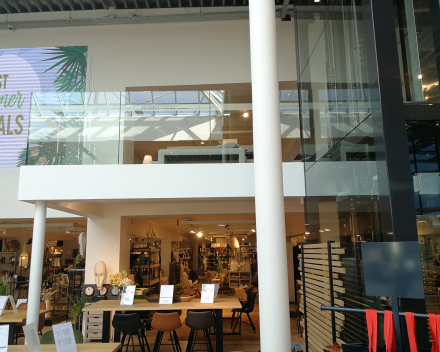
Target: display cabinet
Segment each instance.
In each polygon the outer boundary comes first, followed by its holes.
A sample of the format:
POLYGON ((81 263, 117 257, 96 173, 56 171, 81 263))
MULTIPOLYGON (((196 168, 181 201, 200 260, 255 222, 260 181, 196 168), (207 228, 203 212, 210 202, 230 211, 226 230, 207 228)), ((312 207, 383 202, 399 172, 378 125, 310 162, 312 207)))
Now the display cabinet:
POLYGON ((161 265, 160 248, 150 247, 144 247, 145 243, 138 244, 134 243, 130 253, 130 272, 134 277, 136 286, 140 288, 145 288, 159 284, 160 280, 160 269, 161 265))

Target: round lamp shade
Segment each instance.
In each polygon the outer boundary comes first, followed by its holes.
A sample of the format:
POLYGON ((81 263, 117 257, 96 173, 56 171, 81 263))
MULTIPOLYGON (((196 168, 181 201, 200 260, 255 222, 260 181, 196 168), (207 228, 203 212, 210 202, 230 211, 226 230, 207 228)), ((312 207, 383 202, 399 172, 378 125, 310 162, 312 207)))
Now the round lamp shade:
POLYGON ((152 162, 153 160, 151 155, 145 155, 143 160, 143 164, 152 164, 152 162))

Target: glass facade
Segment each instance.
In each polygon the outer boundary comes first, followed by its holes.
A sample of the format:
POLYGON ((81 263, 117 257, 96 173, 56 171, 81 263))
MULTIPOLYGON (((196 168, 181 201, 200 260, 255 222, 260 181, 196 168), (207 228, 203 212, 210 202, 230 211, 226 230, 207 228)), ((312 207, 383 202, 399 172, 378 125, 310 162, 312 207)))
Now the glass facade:
MULTIPOLYGON (((213 163, 253 163, 252 103, 250 90, 202 90, 200 91, 158 91, 59 93, 37 93, 33 95, 30 118, 30 128, 27 153, 21 156, 22 162, 31 165, 138 164, 145 162, 164 164, 213 163)), ((297 90, 280 90, 281 125, 283 161, 287 162, 300 160, 300 141, 299 112, 297 90)))
MULTIPOLYGON (((376 55, 372 13, 365 1, 333 1, 331 6, 297 6, 295 12, 297 31, 298 80, 300 95, 300 119, 302 126, 302 156, 305 166, 306 197, 305 201, 306 243, 325 243, 329 241, 339 242, 346 252, 339 258, 345 273, 339 275, 345 290, 336 295, 345 308, 358 308, 389 309, 389 302, 386 298, 366 296, 363 279, 361 243, 373 241, 397 241, 392 216, 389 164, 391 157, 386 148, 383 107, 380 89, 379 68, 376 55)), ((365 316, 354 314, 345 314, 345 320, 336 319, 337 337, 342 341, 368 342, 365 316)), ((379 323, 379 345, 383 344, 382 328, 379 323)), ((310 350, 315 351, 319 346, 310 345, 310 350)))

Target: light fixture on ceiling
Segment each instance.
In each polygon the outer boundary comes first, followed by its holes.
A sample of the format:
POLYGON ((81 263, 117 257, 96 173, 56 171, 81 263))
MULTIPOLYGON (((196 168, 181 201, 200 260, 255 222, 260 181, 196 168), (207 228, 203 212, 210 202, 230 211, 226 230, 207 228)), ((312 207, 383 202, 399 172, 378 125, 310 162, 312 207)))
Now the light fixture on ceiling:
POLYGON ((3 235, 6 235, 7 233, 6 229, 3 229, 3 235))
POLYGON ((315 3, 319 3, 321 1, 319 0, 314 0, 315 3))
POLYGON ((143 160, 143 164, 152 164, 153 159, 151 155, 145 155, 143 160))
POLYGON ((243 117, 247 118, 249 115, 248 111, 247 113, 246 111, 244 114, 243 112, 243 117))
POLYGON ((419 74, 418 77, 418 79, 422 79, 422 74, 419 74))
POLYGON ((202 233, 200 231, 195 235, 200 238, 202 237, 202 233))
POLYGON ((325 231, 330 232, 328 231, 332 231, 329 229, 325 229, 325 231))
POLYGON ((29 258, 28 254, 24 248, 23 247, 23 251, 20 253, 19 262, 19 266, 24 267, 28 266, 28 262, 29 258))
POLYGON ((195 234, 196 232, 192 230, 190 232, 191 234, 195 234))
POLYGON ((320 229, 319 232, 323 232, 325 231, 320 229))
POLYGON ((255 229, 251 229, 253 230, 251 231, 255 233, 257 231, 255 229))
POLYGON ((307 235, 309 235, 311 233, 307 231, 307 232, 304 233, 307 235))

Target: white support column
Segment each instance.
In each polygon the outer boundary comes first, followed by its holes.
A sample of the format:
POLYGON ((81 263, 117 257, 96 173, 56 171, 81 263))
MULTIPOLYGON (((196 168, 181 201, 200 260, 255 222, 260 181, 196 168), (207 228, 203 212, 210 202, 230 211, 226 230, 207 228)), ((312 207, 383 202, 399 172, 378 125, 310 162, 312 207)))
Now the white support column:
POLYGON ((281 147, 279 96, 279 88, 277 68, 277 51, 275 5, 274 0, 253 0, 249 2, 251 52, 254 156, 255 198, 258 254, 258 278, 260 319, 261 351, 266 352, 274 351, 287 352, 291 350, 286 244, 281 147))
POLYGON ((40 299, 42 279, 44 252, 45 236, 46 220, 47 204, 43 201, 36 201, 35 206, 34 222, 32 242, 31 259, 30 267, 29 284, 27 315, 26 322, 28 324, 34 322, 37 326, 39 321, 40 299))

